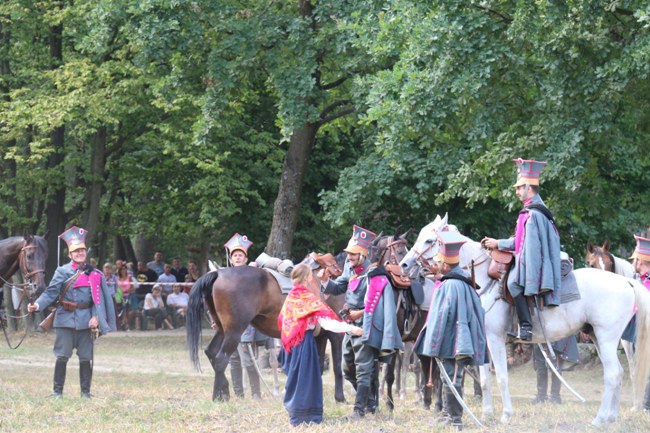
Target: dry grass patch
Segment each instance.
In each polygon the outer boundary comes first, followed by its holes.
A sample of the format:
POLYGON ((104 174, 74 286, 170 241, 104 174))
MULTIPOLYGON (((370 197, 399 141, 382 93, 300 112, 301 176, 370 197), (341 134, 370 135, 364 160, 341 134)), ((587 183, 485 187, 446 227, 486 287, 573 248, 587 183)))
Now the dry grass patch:
MULTIPOLYGON (((446 431, 433 424, 434 413, 421 409, 415 402, 411 375, 406 400, 397 400, 395 413, 390 414, 382 401, 381 413, 354 424, 345 421, 344 417, 351 412, 351 405, 336 404, 333 397, 333 378, 329 372, 325 377, 325 421, 321 425, 290 429, 281 398, 275 399, 267 393, 263 401, 257 402, 248 398, 222 403, 211 403, 213 373, 206 358, 202 357, 203 375, 193 371, 185 346, 185 334, 175 331, 118 333, 100 339, 96 347, 92 393, 96 397, 89 402, 79 399, 78 363, 76 355, 70 360, 63 400, 54 400, 48 397, 51 391, 54 360, 52 353, 53 335, 31 334, 17 351, 9 350, 5 344, 0 349, 0 432, 117 432, 121 433, 152 432, 220 432, 229 433, 305 431, 314 432, 401 432, 446 431)), ((535 376, 530 364, 514 370, 510 378, 516 414, 508 425, 499 424, 501 404, 499 396, 495 395, 495 419, 485 421, 486 429, 480 430, 465 416, 465 431, 506 432, 590 432, 638 433, 650 431, 650 414, 631 412, 631 392, 627 376, 623 388, 623 400, 618 423, 599 428, 589 425, 598 410, 602 389, 602 370, 598 368, 567 373, 566 378, 588 401, 583 405, 563 390, 564 404, 559 406, 547 405, 537 406, 529 403, 535 392, 535 376)), ((471 386, 467 386, 468 402, 475 414, 480 415, 481 404, 472 397, 471 386)), ((346 384, 346 396, 349 401, 354 400, 350 386, 346 384)), ((272 386, 272 375, 266 371, 265 380, 272 386)), ((209 337, 209 331, 205 331, 205 343, 209 337)))

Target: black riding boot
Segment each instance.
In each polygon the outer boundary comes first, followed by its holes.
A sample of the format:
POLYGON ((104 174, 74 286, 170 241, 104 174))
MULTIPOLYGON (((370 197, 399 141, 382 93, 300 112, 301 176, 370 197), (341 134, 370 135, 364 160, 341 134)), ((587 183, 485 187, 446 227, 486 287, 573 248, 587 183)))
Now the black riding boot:
POLYGON ((92 370, 90 361, 80 361, 79 366, 79 372, 81 393, 81 397, 84 398, 90 399, 91 397, 90 391, 92 378, 92 370))
MULTIPOLYGON (((559 378, 553 373, 551 373, 551 383, 550 400, 549 398, 550 403, 558 404, 562 403, 560 395, 560 392, 562 384, 559 378)), ((561 371, 561 367, 559 370, 561 371)))
POLYGON ((349 420, 357 420, 365 416, 365 412, 368 401, 369 394, 370 390, 369 386, 365 385, 358 385, 354 404, 353 413, 349 416, 349 420))
POLYGON ((532 401, 533 404, 545 403, 547 400, 548 376, 548 370, 545 365, 541 366, 536 366, 537 386, 537 395, 532 401))
POLYGON ((515 309, 519 320, 519 333, 508 332, 507 335, 523 341, 530 341, 532 338, 532 323, 531 314, 528 305, 527 298, 522 294, 521 294, 514 298, 515 309))
POLYGON ((375 363, 375 371, 372 376, 367 403, 366 409, 366 413, 375 414, 378 408, 379 386, 378 367, 375 363))
POLYGON ((53 392, 52 396, 59 399, 62 395, 64 385, 66 377, 67 359, 57 358, 55 365, 53 387, 53 392))
MULTIPOLYGON (((453 391, 447 386, 445 386, 446 402, 448 408, 450 421, 451 421, 451 426, 455 427, 458 430, 462 430, 462 420, 463 410, 462 406, 453 393, 453 391)), ((455 388, 456 389, 462 398, 462 389, 455 388)))

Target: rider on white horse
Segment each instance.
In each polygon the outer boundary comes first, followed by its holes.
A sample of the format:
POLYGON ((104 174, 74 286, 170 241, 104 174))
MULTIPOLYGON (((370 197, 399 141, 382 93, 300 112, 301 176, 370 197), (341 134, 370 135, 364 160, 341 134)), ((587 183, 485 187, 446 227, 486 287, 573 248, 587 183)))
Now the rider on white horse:
MULTIPOLYGON (((523 159, 515 159, 518 174, 517 181, 513 186, 516 190, 516 194, 524 206, 518 217, 514 238, 496 240, 487 236, 481 241, 486 248, 515 251, 515 266, 509 275, 508 288, 513 297, 519 321, 518 333, 507 333, 512 337, 522 341, 530 341, 532 337, 532 326, 531 315, 526 297, 556 292, 561 288, 561 272, 560 239, 553 217, 539 195, 539 177, 545 162, 523 159)), ((547 299, 546 303, 555 304, 547 299)))

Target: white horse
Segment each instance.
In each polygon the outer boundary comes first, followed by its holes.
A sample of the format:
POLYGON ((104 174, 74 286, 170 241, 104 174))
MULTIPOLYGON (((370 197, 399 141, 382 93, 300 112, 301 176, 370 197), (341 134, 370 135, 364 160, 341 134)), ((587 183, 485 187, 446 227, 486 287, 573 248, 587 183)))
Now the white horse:
MULTIPOLYGON (((634 388, 637 393, 643 392, 650 365, 650 347, 647 340, 650 333, 650 294, 639 282, 612 273, 594 269, 579 269, 574 272, 580 294, 580 300, 544 309, 541 314, 541 321, 546 329, 542 332, 539 315, 533 311, 533 343, 545 343, 544 334, 552 341, 556 341, 586 329, 596 345, 604 368, 604 390, 599 411, 592 423, 596 425, 616 421, 619 407, 623 370, 617 355, 618 343, 627 324, 634 314, 635 304, 637 309, 637 357, 634 388)), ((502 422, 507 422, 513 414, 512 403, 508 387, 508 376, 505 346, 507 332, 512 326, 514 309, 504 300, 497 283, 486 273, 491 259, 479 243, 466 238, 467 242, 461 247, 459 265, 471 273, 473 269, 477 284, 482 288, 480 294, 485 316, 486 335, 503 401, 502 422)), ((447 215, 442 219, 438 216, 436 220, 422 229, 416 242, 405 258, 400 263, 404 270, 410 272, 419 264, 424 266, 438 254, 438 231, 455 230, 454 226, 447 225, 447 215)), ((483 417, 491 416, 493 412, 488 364, 480 367, 483 390, 483 417)), ((635 401, 642 401, 642 396, 637 394, 635 401)))

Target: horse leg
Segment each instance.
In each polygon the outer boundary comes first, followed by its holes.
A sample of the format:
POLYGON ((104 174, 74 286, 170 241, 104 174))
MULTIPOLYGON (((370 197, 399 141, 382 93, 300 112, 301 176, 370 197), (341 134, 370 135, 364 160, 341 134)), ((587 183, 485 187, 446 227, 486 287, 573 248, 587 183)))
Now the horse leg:
MULTIPOLYGON (((488 336, 487 340, 489 350, 491 354, 494 366, 496 378, 502 395, 503 410, 501 420, 502 423, 507 423, 512 415, 513 411, 511 397, 509 393, 508 380, 507 360, 505 346, 505 331, 498 334, 488 332, 488 336)), ((483 397, 484 406, 483 411, 483 416, 491 415, 493 412, 490 393, 484 390, 483 397), (485 405, 487 401, 490 405, 485 405)))
POLYGON ((396 367, 398 354, 393 354, 385 365, 386 366, 385 373, 385 379, 387 387, 387 405, 391 413, 394 409, 394 402, 392 390, 393 385, 395 381, 395 369, 396 367))
POLYGON ((418 402, 422 401, 423 395, 422 390, 420 386, 424 379, 420 361, 418 357, 414 355, 413 350, 413 346, 411 346, 411 353, 409 358, 413 359, 412 366, 413 364, 413 370, 415 377, 415 391, 416 397, 415 401, 418 402))
POLYGON ((343 337, 339 334, 330 332, 328 337, 330 342, 332 360, 331 364, 335 380, 335 401, 339 403, 346 403, 344 392, 342 365, 342 351, 343 337))
POLYGON ((208 359, 214 371, 216 372, 216 357, 223 340, 223 333, 220 329, 213 337, 205 349, 204 352, 208 359))
POLYGON ((422 371, 420 386, 422 395, 423 408, 427 410, 430 409, 431 404, 432 400, 433 386, 432 380, 430 381, 435 373, 432 371, 433 365, 432 358, 427 357, 418 355, 422 371))
POLYGON ((396 365, 397 369, 395 380, 397 384, 395 391, 399 397, 400 400, 404 400, 406 397, 406 376, 408 373, 409 361, 408 352, 404 351, 404 353, 399 353, 396 355, 400 358, 396 360, 399 364, 396 365))
POLYGON ((230 398, 228 381, 225 375, 225 371, 231 355, 237 348, 240 338, 239 334, 234 335, 226 333, 219 350, 214 360, 215 378, 213 389, 213 401, 228 401, 230 398))
POLYGON ((626 340, 621 339, 620 342, 623 349, 625 353, 628 364, 629 373, 632 386, 632 395, 634 396, 633 407, 637 407, 639 402, 636 399, 634 372, 635 368, 634 363, 634 344, 626 340))
POLYGON ((620 396, 622 384, 623 369, 618 359, 617 353, 618 339, 614 340, 611 339, 599 338, 597 334, 594 342, 597 346, 603 367, 604 385, 604 391, 599 410, 596 417, 592 422, 593 425, 600 425, 609 422, 615 422, 617 418, 620 401, 620 396))

